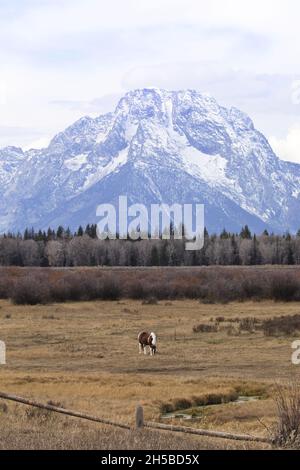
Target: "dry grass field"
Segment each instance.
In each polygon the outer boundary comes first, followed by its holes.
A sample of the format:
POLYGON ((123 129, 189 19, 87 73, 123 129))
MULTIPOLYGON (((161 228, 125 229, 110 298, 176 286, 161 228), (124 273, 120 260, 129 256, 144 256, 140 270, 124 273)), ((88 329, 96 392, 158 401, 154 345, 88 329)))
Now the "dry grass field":
MULTIPOLYGON (((235 318, 255 317, 260 319, 300 313, 299 303, 275 303, 271 301, 204 305, 196 301, 161 301, 155 305, 146 305, 139 301, 128 300, 116 301, 97 301, 29 306, 17 306, 6 300, 0 300, 0 339, 7 343, 7 365, 0 367, 0 390, 46 402, 50 400, 63 406, 123 422, 133 424, 135 406, 140 403, 144 406, 146 419, 197 427, 267 436, 267 428, 272 429, 276 420, 276 408, 272 398, 274 384, 278 381, 284 382, 300 374, 300 368, 291 365, 291 342, 298 338, 286 336, 265 337, 261 331, 230 334, 221 326, 215 333, 194 333, 192 328, 200 323, 210 324, 218 316, 228 321, 235 318), (154 357, 138 355, 137 334, 142 329, 154 330, 158 336, 158 354, 154 357), (194 404, 212 400, 211 396, 224 397, 225 401, 233 396, 260 396, 261 400, 238 403, 225 403, 196 408, 194 404), (175 418, 170 420, 161 417, 165 411, 193 407, 187 411, 196 418, 190 421, 175 418)), ((149 446, 153 448, 249 448, 249 444, 230 442, 153 432, 135 433, 106 428, 102 426, 29 408, 0 400, 0 448, 145 448, 149 446)))

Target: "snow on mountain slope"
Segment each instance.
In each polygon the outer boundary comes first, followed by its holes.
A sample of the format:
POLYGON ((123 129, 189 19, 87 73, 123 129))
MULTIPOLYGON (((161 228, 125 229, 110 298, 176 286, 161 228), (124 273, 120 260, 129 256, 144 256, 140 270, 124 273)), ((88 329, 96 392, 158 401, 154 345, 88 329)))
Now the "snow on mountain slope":
POLYGON ((22 149, 14 147, 7 147, 0 151, 0 194, 4 193, 6 189, 16 174, 21 164, 25 157, 24 153, 23 153, 22 149))
POLYGON ((11 230, 21 230, 29 226, 40 228, 62 224, 73 228, 96 220, 96 208, 99 203, 116 201, 119 195, 127 195, 131 202, 142 202, 148 205, 157 202, 197 202, 206 204, 206 218, 208 229, 220 230, 224 227, 230 230, 237 230, 247 222, 255 231, 267 227, 280 232, 287 230, 296 231, 300 226, 300 165, 280 161, 274 153, 265 137, 255 129, 253 122, 247 115, 235 108, 227 109, 221 106, 210 96, 191 90, 174 92, 152 88, 132 91, 122 97, 114 112, 94 118, 84 117, 53 138, 47 149, 24 151, 11 147, 0 150, 0 231, 11 230))

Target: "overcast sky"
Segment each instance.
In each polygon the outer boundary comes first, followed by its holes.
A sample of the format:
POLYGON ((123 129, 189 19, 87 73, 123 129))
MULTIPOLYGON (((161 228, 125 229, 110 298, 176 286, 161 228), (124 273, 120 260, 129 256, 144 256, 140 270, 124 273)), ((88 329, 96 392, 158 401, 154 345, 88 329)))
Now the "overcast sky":
POLYGON ((236 106, 249 113, 258 128, 266 135, 281 158, 300 162, 300 4, 297 0, 179 0, 0 0, 0 146, 15 145, 25 148, 45 146, 53 135, 84 115, 96 115, 113 109, 119 97, 129 89, 152 86, 174 89, 191 88, 210 93, 223 105, 236 106))

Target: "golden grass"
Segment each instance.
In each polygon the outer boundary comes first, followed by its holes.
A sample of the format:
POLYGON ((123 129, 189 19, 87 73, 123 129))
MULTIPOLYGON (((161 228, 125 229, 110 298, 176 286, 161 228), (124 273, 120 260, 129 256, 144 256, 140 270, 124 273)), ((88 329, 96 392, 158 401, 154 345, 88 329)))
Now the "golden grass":
MULTIPOLYGON (((237 303, 225 305, 202 305, 195 301, 161 302, 157 305, 142 305, 141 301, 127 301, 117 302, 82 302, 41 306, 15 306, 6 301, 0 301, 0 339, 7 343, 7 366, 0 366, 0 390, 43 401, 52 400, 74 409, 132 424, 136 405, 142 402, 147 420, 159 420, 162 405, 184 399, 191 400, 213 393, 228 394, 240 389, 240 393, 255 394, 258 390, 265 390, 270 394, 275 381, 288 379, 299 370, 291 365, 291 337, 267 338, 260 332, 229 337, 224 331, 208 334, 193 334, 193 326, 222 315, 227 319, 249 317, 265 318, 299 313, 299 304, 282 304, 270 302, 252 303, 237 303), (158 354, 154 357, 138 355, 137 333, 143 328, 158 332, 158 354)), ((275 408, 272 398, 260 401, 238 404, 223 404, 204 408, 199 421, 184 424, 227 431, 266 435, 265 425, 270 427, 274 424, 275 408)), ((54 421, 49 420, 44 427, 45 433, 49 433, 48 439, 41 436, 34 420, 22 419, 23 407, 9 404, 8 412, 0 412, 0 438, 3 447, 10 446, 11 438, 5 437, 2 422, 9 423, 15 434, 15 442, 19 445, 27 428, 33 430, 29 447, 42 447, 42 442, 51 447, 85 447, 82 440, 70 440, 74 429, 83 429, 85 435, 97 433, 97 425, 79 424, 76 419, 56 417, 54 421), (66 444, 49 438, 55 434, 54 426, 63 426, 66 444)), ((168 445, 177 447, 179 441, 174 438, 174 443, 168 445)), ((164 445, 153 442, 153 446, 157 447, 164 445)), ((111 445, 117 447, 116 438, 111 445)), ((205 448, 205 438, 200 441, 205 448)))

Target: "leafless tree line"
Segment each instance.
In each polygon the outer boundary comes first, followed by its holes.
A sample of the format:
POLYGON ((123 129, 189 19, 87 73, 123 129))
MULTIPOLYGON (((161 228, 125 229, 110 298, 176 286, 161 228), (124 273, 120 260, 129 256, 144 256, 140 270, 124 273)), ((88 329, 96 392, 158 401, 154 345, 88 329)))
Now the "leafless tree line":
POLYGON ((79 229, 75 234, 61 230, 56 232, 41 233, 27 232, 22 236, 6 235, 0 237, 0 265, 5 266, 73 267, 80 266, 203 266, 218 265, 222 266, 237 265, 245 266, 250 265, 300 265, 300 232, 294 236, 288 234, 281 236, 265 233, 259 236, 252 235, 247 226, 238 234, 230 234, 225 231, 219 235, 209 235, 206 231, 204 247, 201 251, 189 252, 185 250, 185 240, 142 240, 137 241, 123 240, 99 240, 95 235, 95 231, 79 229))

